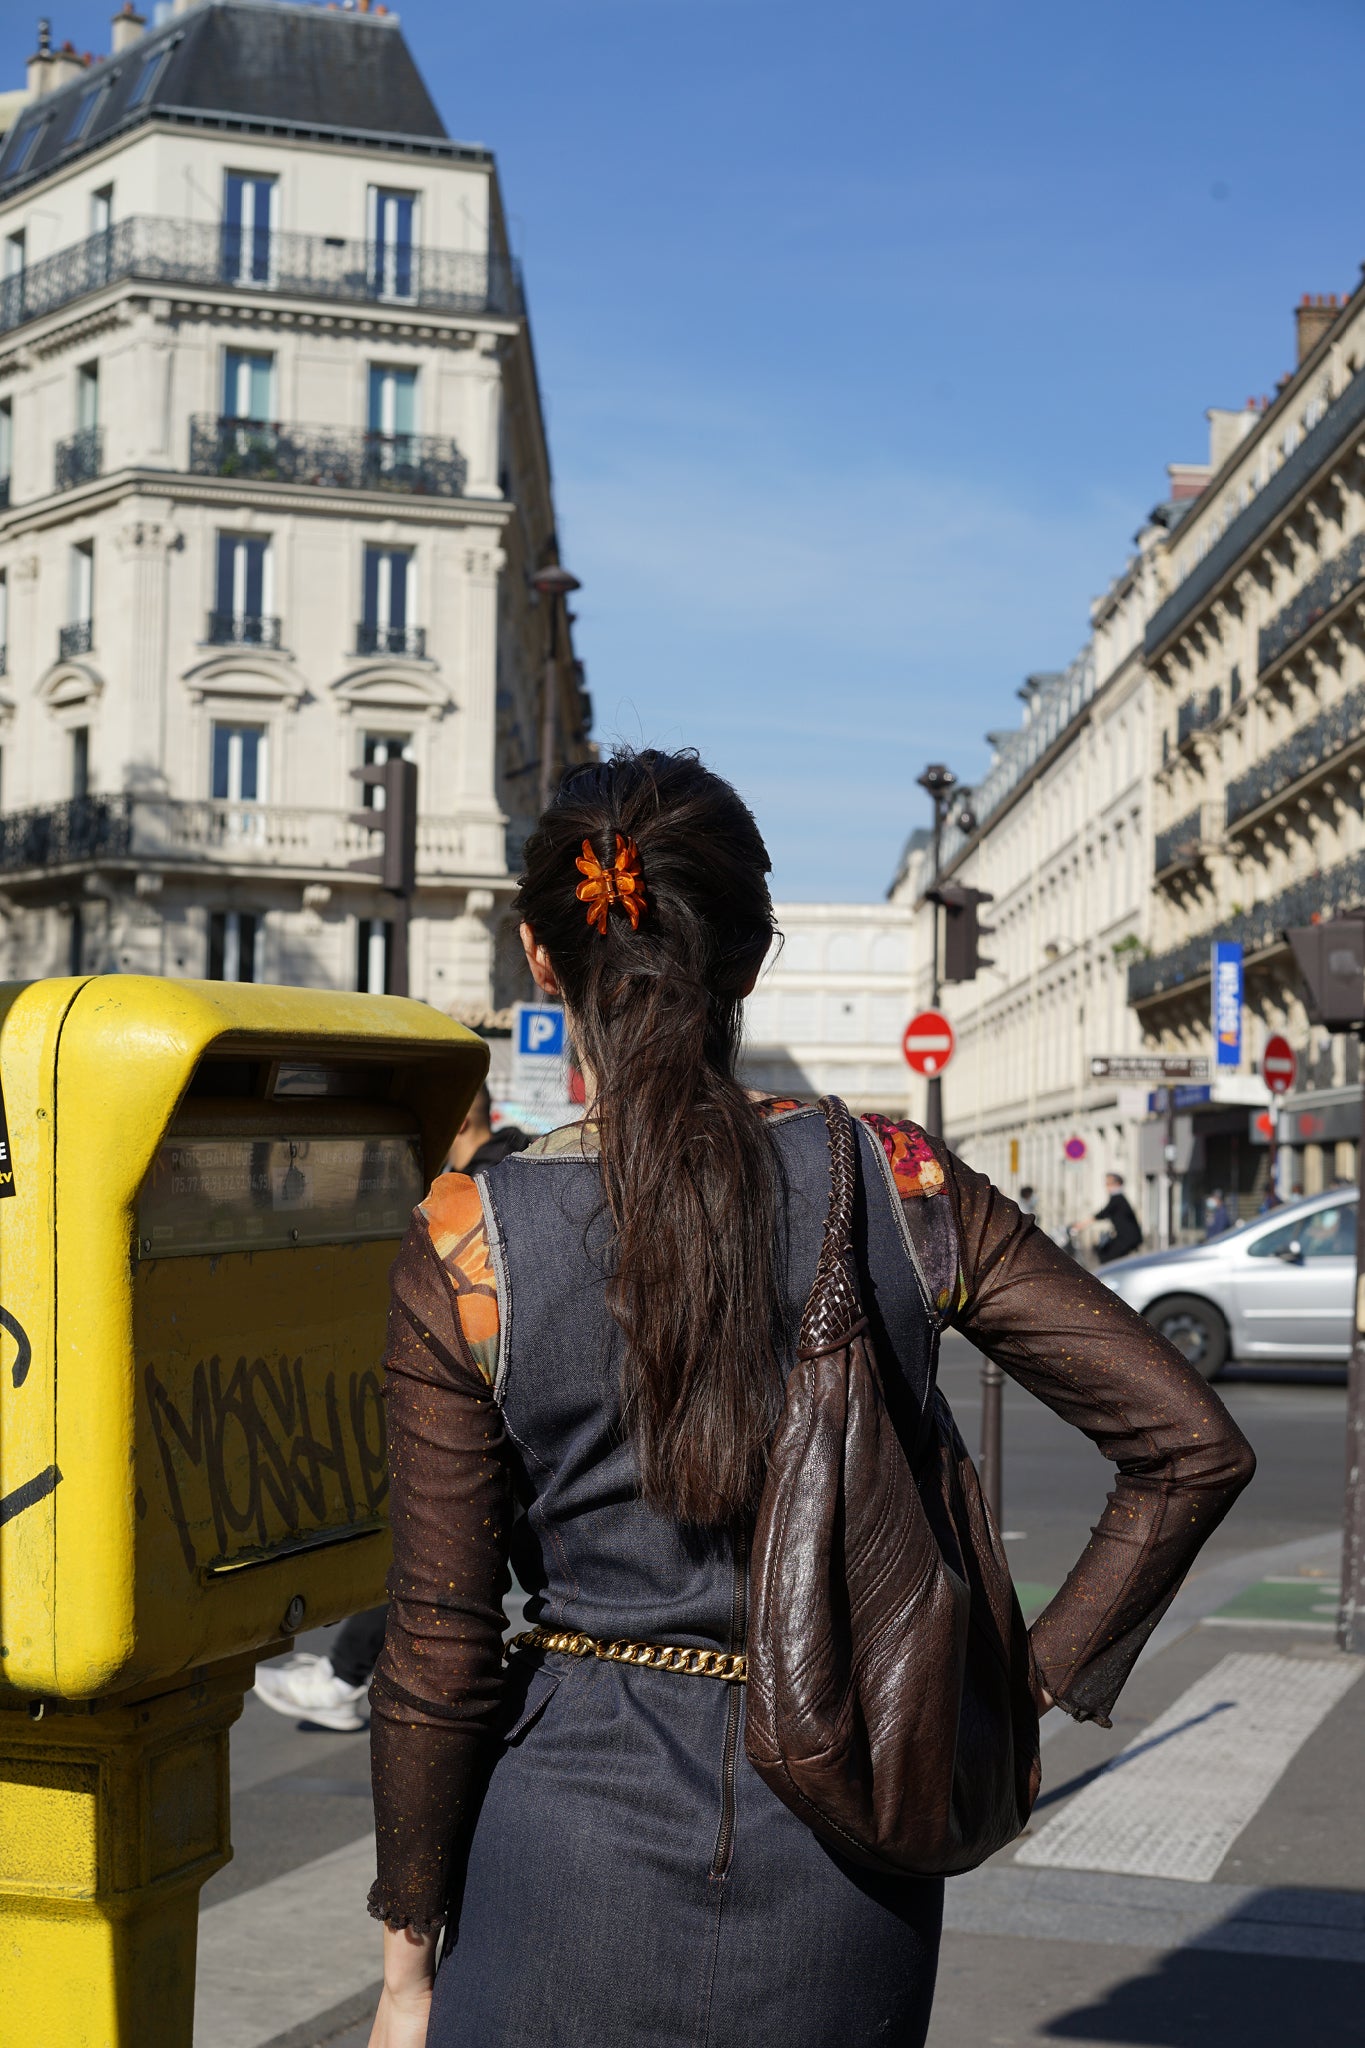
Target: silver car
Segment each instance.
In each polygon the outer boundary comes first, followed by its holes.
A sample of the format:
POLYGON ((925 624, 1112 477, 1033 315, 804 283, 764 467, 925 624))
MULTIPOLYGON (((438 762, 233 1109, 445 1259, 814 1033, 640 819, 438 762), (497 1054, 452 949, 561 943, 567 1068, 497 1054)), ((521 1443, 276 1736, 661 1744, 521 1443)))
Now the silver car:
POLYGON ((1156 1326, 1207 1378, 1213 1379, 1230 1359, 1247 1362, 1263 1359, 1346 1362, 1351 1350, 1356 1268, 1357 1188, 1349 1187, 1294 1201, 1196 1245, 1131 1256, 1100 1268, 1099 1279, 1156 1326))

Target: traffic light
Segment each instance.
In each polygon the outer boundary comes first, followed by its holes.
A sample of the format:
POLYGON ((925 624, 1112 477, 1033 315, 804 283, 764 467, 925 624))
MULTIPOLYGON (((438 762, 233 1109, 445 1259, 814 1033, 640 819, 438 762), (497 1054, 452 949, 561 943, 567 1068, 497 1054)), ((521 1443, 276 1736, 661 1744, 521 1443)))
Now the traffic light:
POLYGON ((993 961, 979 954, 980 938, 991 935, 993 928, 980 925, 979 905, 995 900, 991 894, 967 885, 942 883, 927 891, 929 899, 942 906, 945 914, 941 979, 945 982, 959 983, 973 980, 981 967, 993 966, 993 961))
POLYGON ((1365 921, 1345 916, 1305 927, 1291 928, 1284 933, 1306 986, 1311 1020, 1336 1033, 1361 1028, 1365 1023, 1365 921))
POLYGON ((383 834, 383 850, 379 855, 355 859, 348 863, 351 869, 376 875, 384 889, 408 899, 416 892, 417 768, 414 762, 392 758, 382 764, 368 765, 351 770, 352 777, 367 787, 384 790, 383 805, 350 814, 350 822, 383 834))

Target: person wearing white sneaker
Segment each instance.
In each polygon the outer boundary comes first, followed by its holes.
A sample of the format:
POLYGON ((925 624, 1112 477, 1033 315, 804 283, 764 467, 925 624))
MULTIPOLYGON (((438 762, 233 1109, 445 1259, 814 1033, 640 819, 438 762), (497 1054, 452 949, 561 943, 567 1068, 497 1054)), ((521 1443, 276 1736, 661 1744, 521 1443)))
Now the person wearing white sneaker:
POLYGON ((272 1711, 337 1732, 360 1732, 368 1726, 367 1680, 352 1684, 336 1674, 329 1656, 298 1652, 282 1663, 261 1665, 256 1671, 255 1694, 272 1711))

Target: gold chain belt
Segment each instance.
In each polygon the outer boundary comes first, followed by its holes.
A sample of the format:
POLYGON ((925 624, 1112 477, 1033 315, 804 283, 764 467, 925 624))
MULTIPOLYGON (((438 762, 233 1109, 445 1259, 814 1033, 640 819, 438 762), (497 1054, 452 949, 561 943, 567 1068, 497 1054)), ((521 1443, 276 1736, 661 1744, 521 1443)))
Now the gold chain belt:
POLYGON ((747 1682, 747 1660, 744 1652, 725 1652, 707 1648, 667 1645, 625 1640, 605 1642, 581 1632, 558 1631, 537 1626, 512 1638, 507 1650, 542 1650, 700 1676, 736 1683, 747 1682))

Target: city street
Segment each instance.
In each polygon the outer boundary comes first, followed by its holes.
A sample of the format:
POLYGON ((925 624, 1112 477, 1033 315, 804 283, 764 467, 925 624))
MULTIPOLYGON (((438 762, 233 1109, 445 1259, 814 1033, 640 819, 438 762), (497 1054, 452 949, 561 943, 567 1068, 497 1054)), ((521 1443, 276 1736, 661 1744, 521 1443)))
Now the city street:
MULTIPOLYGON (((1298 1371, 1232 1376, 1220 1388, 1259 1452, 1259 1477, 1216 1539, 1124 1694, 1112 1732, 1051 1718, 1046 1727, 1044 1794, 1028 1837, 982 1872, 950 1884, 939 1999, 930 2048, 1023 2048, 1032 2043, 1151 2044, 1151 2048, 1277 2048, 1300 2039, 1318 2048, 1359 2042, 1365 2002, 1365 1686, 1331 1646, 1331 1587, 1336 1579, 1345 1396, 1341 1375, 1298 1371), (1107 1798, 1103 1875, 1086 1843, 1086 1795, 1107 1798), (1162 1808, 1193 1771, 1208 1788, 1197 1814, 1162 1808), (1042 1843, 1043 1862, 1028 1863, 1046 1828, 1067 1815, 1076 1840, 1042 1843), (1096 1769, 1132 1744, 1134 1760, 1090 1790, 1096 1769), (1288 1703, 1287 1716, 1256 1716, 1265 1685, 1288 1703), (1153 1723, 1174 1708, 1173 1718, 1142 1751, 1153 1723)), ((207 2048, 364 2048, 380 1972, 380 1934, 363 1909, 372 1866, 366 1737, 301 1731, 249 1700, 233 1736, 233 1861, 204 1891, 196 2039, 207 2048)), ((1036 1609, 1079 1550, 1105 1494, 1108 1469, 1089 1445, 1017 1389, 1006 1388, 1005 1521, 1023 1603, 1036 1609)), ((978 1431, 977 1358, 962 1340, 949 1340, 942 1374, 969 1444, 978 1431)))

